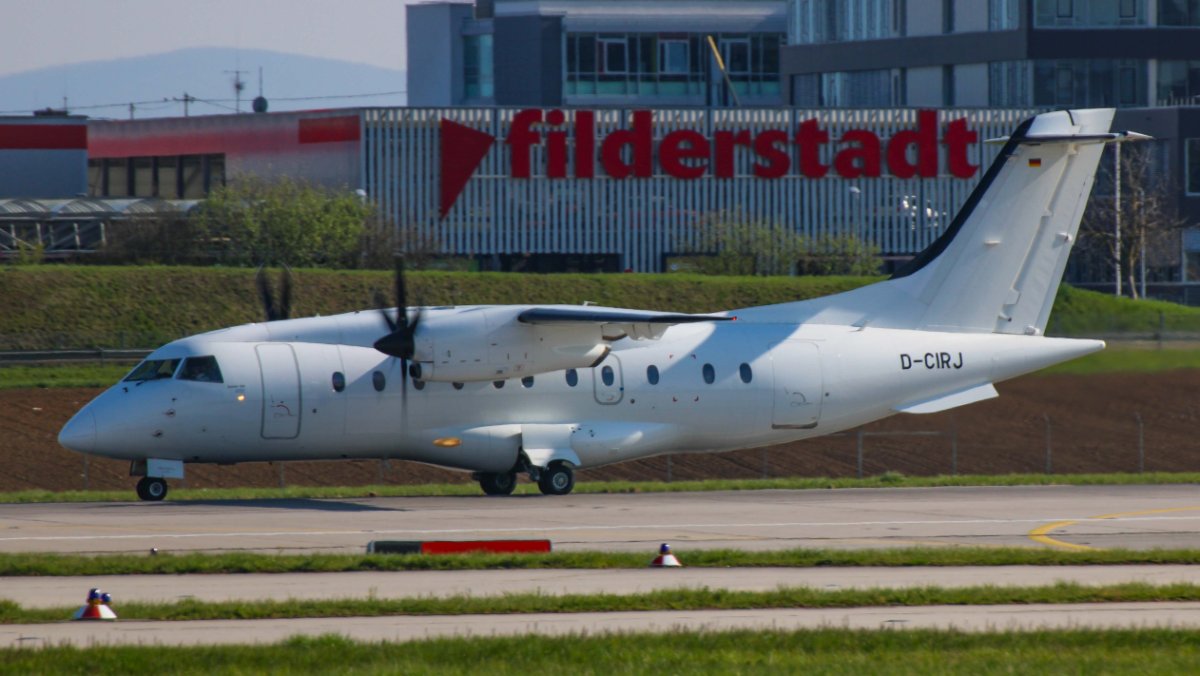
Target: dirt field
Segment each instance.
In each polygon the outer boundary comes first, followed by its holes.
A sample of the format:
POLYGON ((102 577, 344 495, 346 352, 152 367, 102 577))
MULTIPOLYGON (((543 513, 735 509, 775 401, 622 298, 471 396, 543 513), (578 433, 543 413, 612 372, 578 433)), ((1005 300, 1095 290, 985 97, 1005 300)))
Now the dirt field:
MULTIPOLYGON (((1085 376, 1032 376, 999 385, 1000 398, 947 413, 924 416, 899 416, 868 426, 864 442, 864 472, 869 475, 891 470, 913 475, 949 474, 951 465, 953 431, 957 429, 957 468, 959 473, 1041 472, 1046 469, 1048 440, 1055 472, 1137 471, 1138 465, 1138 413, 1144 424, 1145 470, 1200 471, 1200 437, 1196 434, 1200 412, 1200 370, 1183 370, 1156 374, 1118 374, 1085 376), (884 432, 940 432, 940 436, 887 436, 884 432)), ((99 391, 87 389, 0 390, 0 491, 35 489, 111 489, 132 487, 125 462, 87 458, 59 447, 55 438, 64 421, 99 391)), ((853 476, 856 472, 856 437, 850 434, 756 450, 714 455, 675 455, 579 472, 579 479, 667 479, 720 478, 753 478, 765 476, 853 476)), ((468 475, 405 462, 338 461, 334 462, 252 463, 230 467, 188 466, 187 487, 305 485, 342 485, 470 481, 468 475)))

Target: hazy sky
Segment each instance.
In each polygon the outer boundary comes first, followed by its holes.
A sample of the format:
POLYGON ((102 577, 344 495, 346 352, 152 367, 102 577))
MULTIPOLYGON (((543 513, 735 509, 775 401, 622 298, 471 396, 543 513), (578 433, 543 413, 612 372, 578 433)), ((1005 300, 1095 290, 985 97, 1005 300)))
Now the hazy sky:
POLYGON ((404 6, 409 0, 0 0, 0 76, 51 66, 143 55, 201 46, 254 48, 343 60, 396 69, 406 68, 404 6))

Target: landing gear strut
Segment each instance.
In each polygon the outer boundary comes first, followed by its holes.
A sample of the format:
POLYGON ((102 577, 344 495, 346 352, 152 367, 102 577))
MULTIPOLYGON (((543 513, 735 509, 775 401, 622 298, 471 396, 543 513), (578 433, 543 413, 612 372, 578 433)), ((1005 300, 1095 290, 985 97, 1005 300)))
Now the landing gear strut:
POLYGON ((571 492, 575 483, 572 469, 568 464, 561 462, 553 462, 545 469, 541 470, 537 479, 539 488, 542 493, 548 495, 565 495, 571 492))
POLYGON ((142 477, 138 482, 136 488, 137 494, 140 499, 144 501, 162 501, 166 496, 168 492, 168 487, 165 479, 154 477, 142 477))
POLYGON ((512 494, 515 488, 517 481, 515 472, 511 472, 504 473, 483 473, 476 475, 482 490, 488 495, 499 496, 512 494))

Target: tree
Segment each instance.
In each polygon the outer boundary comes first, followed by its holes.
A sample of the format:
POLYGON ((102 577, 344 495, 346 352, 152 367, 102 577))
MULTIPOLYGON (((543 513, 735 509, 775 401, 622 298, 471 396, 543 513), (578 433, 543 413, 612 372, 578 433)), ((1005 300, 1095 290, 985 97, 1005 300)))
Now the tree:
POLYGON ((202 244, 220 261, 240 265, 276 265, 342 267, 357 267, 365 263, 363 245, 380 245, 392 240, 385 236, 386 225, 376 218, 374 207, 360 195, 347 190, 335 191, 287 178, 268 181, 255 177, 243 176, 228 185, 213 190, 194 218, 203 238, 202 244))
MULTIPOLYGON (((1098 195, 1090 201, 1081 229, 1081 243, 1087 242, 1114 268, 1119 261, 1123 283, 1133 298, 1140 298, 1140 287, 1137 283, 1142 269, 1154 262, 1175 260, 1178 255, 1179 232, 1187 223, 1179 214, 1172 196, 1180 192, 1170 184, 1167 172, 1156 166, 1157 152, 1153 143, 1125 144, 1120 151, 1120 237, 1116 232, 1117 208, 1114 194, 1098 195)), ((1096 177, 1100 189, 1114 184, 1111 170, 1096 177)))

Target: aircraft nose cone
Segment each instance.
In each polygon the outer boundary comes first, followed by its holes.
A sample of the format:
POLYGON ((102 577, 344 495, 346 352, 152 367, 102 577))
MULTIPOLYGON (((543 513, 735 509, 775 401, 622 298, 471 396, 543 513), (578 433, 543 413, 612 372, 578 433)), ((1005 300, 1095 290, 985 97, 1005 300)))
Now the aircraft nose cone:
POLYGON ((61 445, 71 450, 83 453, 89 453, 95 450, 96 444, 96 424, 95 417, 92 411, 85 408, 70 419, 60 432, 58 440, 61 445))

